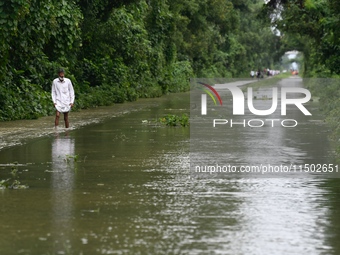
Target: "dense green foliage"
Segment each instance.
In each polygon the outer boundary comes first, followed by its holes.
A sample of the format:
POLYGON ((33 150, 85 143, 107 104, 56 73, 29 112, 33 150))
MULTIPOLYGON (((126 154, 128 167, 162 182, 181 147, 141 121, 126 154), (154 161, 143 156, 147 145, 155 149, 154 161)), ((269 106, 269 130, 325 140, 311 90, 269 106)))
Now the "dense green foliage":
POLYGON ((337 143, 337 158, 340 159, 340 32, 339 28, 340 22, 340 2, 336 0, 271 0, 263 9, 264 17, 271 17, 277 27, 282 32, 281 47, 281 53, 293 49, 303 52, 303 76, 306 78, 335 78, 333 79, 305 79, 306 84, 312 91, 313 95, 320 98, 320 103, 321 109, 325 112, 328 122, 334 131, 332 136, 335 143, 337 143))
POLYGON ((84 108, 136 100, 139 97, 154 97, 171 92, 177 92, 189 90, 189 77, 237 77, 248 76, 250 70, 274 66, 273 57, 278 46, 278 37, 272 33, 269 21, 265 24, 256 18, 263 5, 263 0, 124 0, 75 0, 0 0, 0 93, 0 120, 35 118, 53 113, 53 107, 50 98, 51 83, 59 66, 66 69, 66 76, 72 80, 76 93, 76 108, 84 108))

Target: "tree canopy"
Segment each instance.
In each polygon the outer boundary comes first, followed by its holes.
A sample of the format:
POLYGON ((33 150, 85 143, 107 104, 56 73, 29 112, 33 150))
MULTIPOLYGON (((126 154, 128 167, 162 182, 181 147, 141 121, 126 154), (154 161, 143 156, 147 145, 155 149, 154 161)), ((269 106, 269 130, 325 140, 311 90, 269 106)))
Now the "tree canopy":
POLYGON ((49 94, 52 79, 56 76, 56 69, 63 67, 74 84, 77 98, 76 107, 83 108, 135 100, 139 97, 154 97, 170 92, 184 91, 189 89, 189 77, 248 77, 250 70, 273 66, 280 43, 279 37, 273 33, 270 22, 264 22, 257 17, 263 6, 263 0, 131 0, 127 1, 95 0, 8 0, 0 2, 0 78, 0 120, 31 118, 49 114, 53 110, 49 94))

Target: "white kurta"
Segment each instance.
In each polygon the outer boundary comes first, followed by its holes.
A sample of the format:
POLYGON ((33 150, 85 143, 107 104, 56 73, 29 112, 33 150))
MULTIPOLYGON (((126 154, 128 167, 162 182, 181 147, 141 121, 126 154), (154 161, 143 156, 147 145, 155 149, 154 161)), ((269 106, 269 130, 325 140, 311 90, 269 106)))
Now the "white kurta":
POLYGON ((71 108, 70 104, 73 104, 75 98, 73 86, 71 80, 65 77, 63 82, 62 82, 57 78, 53 80, 52 87, 52 99, 56 109, 60 112, 65 113, 65 112, 69 112, 71 108))

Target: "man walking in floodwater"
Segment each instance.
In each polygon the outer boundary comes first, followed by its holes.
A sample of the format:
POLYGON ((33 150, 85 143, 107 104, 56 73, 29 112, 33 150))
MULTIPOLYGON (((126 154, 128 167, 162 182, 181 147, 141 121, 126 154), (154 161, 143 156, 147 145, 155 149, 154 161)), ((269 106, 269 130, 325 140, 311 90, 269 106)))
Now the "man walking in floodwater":
POLYGON ((72 83, 70 79, 63 77, 65 76, 65 72, 63 69, 59 69, 58 74, 59 77, 53 80, 52 87, 52 98, 54 105, 56 109, 55 126, 56 129, 58 125, 60 113, 64 113, 65 128, 69 128, 69 125, 68 114, 72 107, 73 106, 75 97, 72 83))

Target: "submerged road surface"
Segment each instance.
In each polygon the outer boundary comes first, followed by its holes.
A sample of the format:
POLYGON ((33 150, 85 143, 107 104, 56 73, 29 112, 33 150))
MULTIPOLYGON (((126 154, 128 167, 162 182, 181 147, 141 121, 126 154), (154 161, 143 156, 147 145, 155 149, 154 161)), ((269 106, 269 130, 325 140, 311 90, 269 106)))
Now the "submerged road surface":
MULTIPOLYGON (((190 173, 189 145, 190 141, 189 128, 165 126, 152 121, 167 114, 178 114, 189 113, 189 94, 176 94, 153 100, 146 100, 146 104, 138 102, 120 110, 127 114, 112 113, 111 117, 67 132, 53 130, 53 116, 30 123, 33 129, 40 128, 47 134, 40 138, 25 140, 24 144, 5 148, 0 151, 0 179, 16 179, 31 188, 22 190, 0 189, 0 254, 195 254, 271 254, 285 255, 290 254, 340 254, 340 205, 339 178, 328 179, 312 176, 297 178, 292 177, 278 178, 251 178, 244 176, 228 178, 194 178, 190 173)), ((305 143, 293 142, 289 132, 281 132, 278 139, 290 144, 282 154, 280 160, 289 157, 302 162, 315 156, 328 157, 330 149, 327 139, 327 126, 320 121, 315 125, 321 125, 323 132, 313 124, 303 126, 304 138, 295 137, 305 143), (318 136, 320 139, 309 139, 308 136, 318 136)), ((238 151, 239 147, 235 147, 235 153, 240 153, 243 160, 255 161, 254 150, 238 151)), ((255 131, 247 130, 249 144, 257 145, 261 143, 255 131)), ((270 151, 262 151, 262 160, 273 160, 270 151)), ((91 121, 99 116, 101 111, 106 117, 109 107, 95 112, 91 121)), ((25 121, 5 124, 9 127, 24 127, 25 121)), ((312 101, 308 107, 317 113, 318 104, 312 101)), ((232 144, 238 144, 240 137, 236 135, 230 137, 232 144)), ((72 112, 70 121, 83 117, 72 112)), ((279 151, 283 143, 271 148, 279 151)), ((6 144, 10 144, 10 139, 2 137, 6 144)), ((5 136, 12 135, 9 129, 5 136)), ((6 129, 1 125, 2 133, 6 129)))

